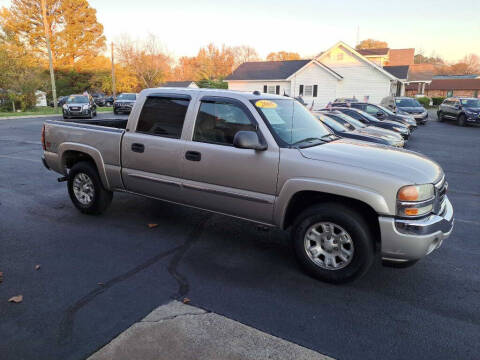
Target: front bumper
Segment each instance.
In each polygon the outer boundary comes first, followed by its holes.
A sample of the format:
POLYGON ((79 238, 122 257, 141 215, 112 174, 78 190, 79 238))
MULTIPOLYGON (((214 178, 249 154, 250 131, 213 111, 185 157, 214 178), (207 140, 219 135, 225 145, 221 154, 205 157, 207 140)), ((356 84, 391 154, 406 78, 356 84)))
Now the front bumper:
POLYGON ((424 114, 412 114, 417 123, 425 123, 427 120, 428 116, 428 112, 424 114))
POLYGON ((131 104, 122 104, 114 103, 113 106, 114 110, 118 112, 126 112, 130 113, 132 111, 133 105, 131 104))
POLYGON ((422 258, 441 246, 443 240, 450 236, 453 230, 454 223, 453 208, 447 197, 445 209, 442 215, 433 215, 420 219, 397 219, 393 217, 380 216, 379 220, 381 236, 381 253, 384 260, 395 262, 402 262, 416 260, 422 258))
POLYGON ((69 117, 89 117, 90 115, 90 111, 92 110, 88 109, 86 110, 82 109, 78 111, 76 111, 69 109, 63 109, 63 115, 69 117))
POLYGON ((475 123, 480 124, 480 114, 466 114, 466 121, 469 123, 475 123))

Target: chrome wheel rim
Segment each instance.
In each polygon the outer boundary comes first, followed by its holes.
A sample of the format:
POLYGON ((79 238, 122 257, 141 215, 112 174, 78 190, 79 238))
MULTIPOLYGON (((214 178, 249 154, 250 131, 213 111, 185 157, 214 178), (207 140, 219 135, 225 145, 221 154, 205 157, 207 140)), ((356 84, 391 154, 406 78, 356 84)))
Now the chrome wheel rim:
POLYGON ((337 224, 330 222, 319 222, 309 227, 305 234, 304 243, 305 251, 312 262, 316 265, 327 270, 338 270, 344 268, 350 264, 353 258, 354 250, 354 244, 351 237, 347 231, 337 224))
POLYGON ((94 198, 95 192, 92 180, 87 174, 83 173, 79 173, 74 176, 73 182, 73 191, 76 198, 82 205, 88 205, 92 202, 94 198))

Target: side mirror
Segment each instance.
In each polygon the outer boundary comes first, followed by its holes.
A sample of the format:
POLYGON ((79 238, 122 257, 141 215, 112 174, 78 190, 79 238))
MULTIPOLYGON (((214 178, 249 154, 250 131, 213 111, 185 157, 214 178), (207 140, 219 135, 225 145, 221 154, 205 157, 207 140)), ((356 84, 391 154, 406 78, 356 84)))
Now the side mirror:
POLYGON ((455 105, 455 109, 460 110, 461 109, 461 105, 457 105, 459 104, 455 105))
POLYGON ((378 118, 380 118, 384 117, 384 113, 380 111, 379 110, 376 114, 377 119, 378 118))
POLYGON ((259 151, 263 151, 267 149, 267 145, 262 143, 259 138, 257 133, 253 131, 238 131, 235 136, 233 142, 234 147, 238 148, 247 149, 251 149, 259 151))

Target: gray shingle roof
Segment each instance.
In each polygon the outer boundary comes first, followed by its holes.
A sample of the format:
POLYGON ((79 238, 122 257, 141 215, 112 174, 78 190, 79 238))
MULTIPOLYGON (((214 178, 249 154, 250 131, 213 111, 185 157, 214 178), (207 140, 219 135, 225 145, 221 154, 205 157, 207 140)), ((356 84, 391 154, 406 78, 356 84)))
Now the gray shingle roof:
POLYGON ((409 67, 409 65, 403 65, 399 66, 384 66, 383 69, 399 79, 407 79, 408 75, 409 67))
POLYGON ((162 87, 187 87, 194 81, 167 81, 160 86, 162 87))
POLYGON ((311 61, 312 60, 291 60, 287 61, 275 61, 253 62, 247 62, 242 64, 231 74, 224 79, 227 80, 275 80, 286 79, 311 61))

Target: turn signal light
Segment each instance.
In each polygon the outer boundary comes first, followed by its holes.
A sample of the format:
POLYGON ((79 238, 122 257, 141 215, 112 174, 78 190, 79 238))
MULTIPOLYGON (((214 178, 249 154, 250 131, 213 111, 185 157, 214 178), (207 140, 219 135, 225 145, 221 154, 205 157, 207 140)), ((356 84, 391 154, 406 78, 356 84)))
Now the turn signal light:
POLYGON ((398 200, 405 201, 417 201, 419 197, 419 193, 417 187, 415 186, 406 186, 402 188, 401 188, 398 193, 398 200))

